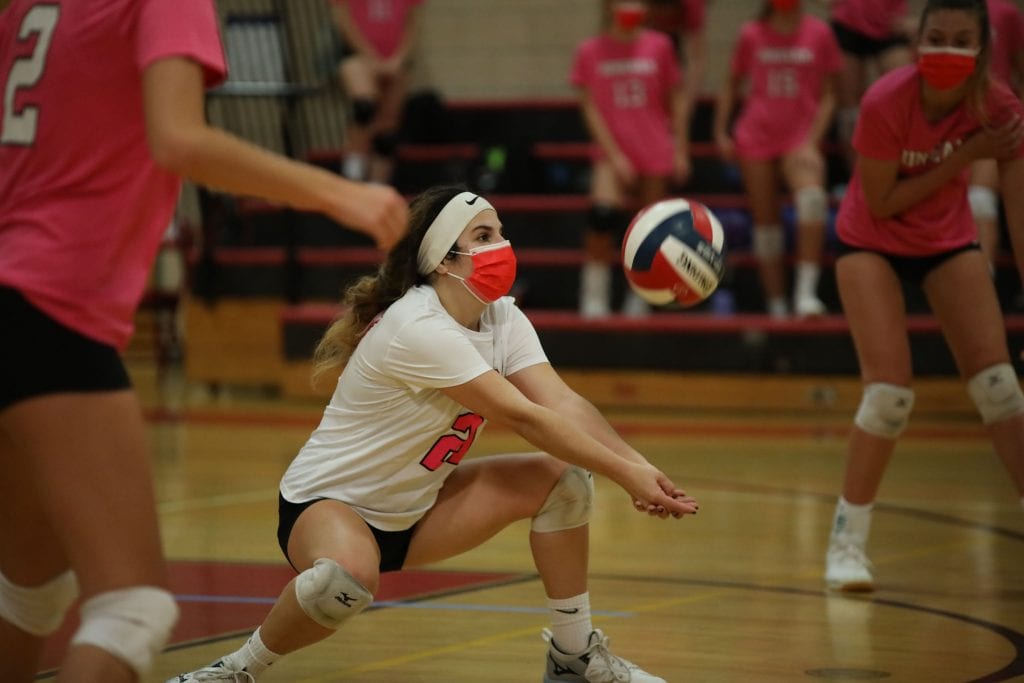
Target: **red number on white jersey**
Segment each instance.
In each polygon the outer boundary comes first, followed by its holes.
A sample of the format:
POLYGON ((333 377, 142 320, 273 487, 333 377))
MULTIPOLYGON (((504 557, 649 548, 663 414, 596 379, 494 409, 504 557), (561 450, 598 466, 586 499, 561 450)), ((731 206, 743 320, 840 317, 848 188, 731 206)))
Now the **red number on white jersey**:
POLYGON ((466 413, 458 416, 451 427, 458 434, 446 434, 438 439, 421 461, 421 465, 431 471, 435 471, 446 462, 452 465, 457 465, 469 450, 475 438, 477 431, 484 421, 484 418, 473 413, 466 413))

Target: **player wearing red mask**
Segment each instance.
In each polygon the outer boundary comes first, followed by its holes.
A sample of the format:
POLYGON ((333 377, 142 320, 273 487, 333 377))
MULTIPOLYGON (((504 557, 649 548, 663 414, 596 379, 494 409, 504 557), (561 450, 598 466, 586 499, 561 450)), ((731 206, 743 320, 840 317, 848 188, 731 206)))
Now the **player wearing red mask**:
POLYGON ((457 186, 431 189, 412 202, 410 233, 391 251, 378 273, 354 284, 345 295, 346 312, 326 333, 315 354, 319 371, 342 372, 323 419, 286 472, 281 483, 279 543, 299 575, 284 591, 265 621, 242 648, 207 667, 172 681, 256 680, 279 656, 326 638, 371 602, 381 573, 436 562, 472 549, 517 519, 531 519, 530 545, 551 609, 552 627, 544 632, 547 648, 546 683, 615 681, 666 683, 607 651, 607 638, 591 625, 586 579, 588 523, 593 491, 590 471, 610 477, 628 492, 637 511, 664 518, 697 512, 696 503, 620 438, 591 404, 567 387, 550 366, 530 323, 507 295, 515 278, 515 261, 496 212, 486 199, 457 186), (491 456, 462 462, 487 420, 504 423, 544 452, 491 456))
POLYGON ((841 205, 837 228, 841 246, 836 268, 839 291, 860 362, 863 396, 848 443, 846 470, 827 555, 826 583, 837 590, 872 590, 874 581, 865 552, 873 503, 896 442, 913 408, 912 369, 902 285, 921 287, 941 325, 958 369, 1024 506, 1024 397, 1010 359, 1002 315, 986 261, 976 243, 977 235, 967 197, 967 166, 976 159, 997 159, 1009 228, 1021 274, 1024 264, 1024 107, 1005 84, 991 80, 987 71, 992 42, 984 0, 930 0, 922 13, 918 64, 895 70, 875 83, 865 96, 853 140, 858 157, 850 187, 841 205))
MULTIPOLYGON (((594 144, 590 188, 591 209, 583 242, 587 256, 580 273, 580 313, 586 317, 602 317, 611 313, 612 263, 617 263, 621 241, 634 209, 665 198, 671 185, 686 182, 690 173, 687 90, 670 40, 661 32, 643 28, 646 5, 635 0, 603 0, 602 32, 583 41, 576 49, 569 80, 578 90, 582 114, 594 144)), ((627 291, 622 311, 635 316, 647 313, 647 305, 631 291, 627 291)))
POLYGON ((775 317, 784 317, 792 310, 798 317, 819 316, 827 311, 817 292, 829 202, 824 188, 826 167, 820 144, 830 125, 834 108, 835 76, 841 67, 839 47, 825 22, 803 12, 800 2, 774 0, 765 3, 760 18, 743 24, 735 46, 729 74, 720 91, 714 118, 714 133, 719 152, 726 161, 738 160, 753 222, 752 246, 759 265, 766 310, 775 317), (781 223, 779 189, 781 180, 793 195, 796 225, 794 282, 791 299, 786 296, 785 237, 781 223), (731 116, 745 86, 742 109, 730 133, 731 116))

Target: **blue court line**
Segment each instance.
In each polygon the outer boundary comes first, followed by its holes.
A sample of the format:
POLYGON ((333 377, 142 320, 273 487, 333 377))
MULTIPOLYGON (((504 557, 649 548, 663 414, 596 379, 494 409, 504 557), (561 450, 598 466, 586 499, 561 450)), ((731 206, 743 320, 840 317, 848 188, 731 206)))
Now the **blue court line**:
MULTIPOLYGON (((402 608, 462 611, 547 614, 549 610, 544 607, 537 607, 502 605, 472 604, 445 604, 426 601, 379 601, 372 604, 372 608, 402 608)), ((181 594, 173 596, 178 602, 189 603, 270 604, 275 604, 277 597, 263 597, 181 594)), ((636 612, 620 611, 595 610, 591 612, 594 616, 615 617, 634 617, 636 612)))

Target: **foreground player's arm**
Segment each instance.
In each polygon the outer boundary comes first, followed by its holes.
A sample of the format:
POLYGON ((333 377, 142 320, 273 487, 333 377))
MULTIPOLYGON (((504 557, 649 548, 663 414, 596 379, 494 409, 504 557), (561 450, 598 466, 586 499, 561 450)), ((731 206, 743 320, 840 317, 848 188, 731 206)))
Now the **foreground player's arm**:
POLYGON ((678 515, 697 512, 697 505, 689 499, 673 499, 678 490, 667 476, 645 461, 637 462, 624 459, 570 421, 549 408, 529 400, 514 385, 494 371, 489 371, 466 383, 443 389, 443 393, 456 402, 491 421, 507 426, 535 446, 566 462, 575 464, 611 479, 645 506, 659 507, 670 513, 678 515))
POLYGON ((619 436, 595 406, 569 387, 549 363, 539 363, 519 371, 507 378, 528 399, 540 405, 547 407, 573 422, 583 431, 624 459, 639 463, 647 463, 646 459, 619 436))
POLYGON ((982 130, 976 133, 938 165, 923 173, 905 178, 899 178, 899 161, 874 159, 861 155, 857 159, 865 200, 870 211, 876 218, 887 218, 898 214, 924 200, 963 171, 965 167, 976 159, 993 158, 1000 159, 1018 148, 1024 135, 1024 123, 1017 117, 999 128, 982 130))
POLYGON ((324 213, 340 223, 370 235, 381 248, 390 248, 407 230, 407 207, 405 201, 394 189, 385 186, 353 183, 325 170, 280 156, 207 124, 204 109, 203 73, 200 65, 188 59, 174 57, 155 61, 143 73, 143 94, 148 140, 153 159, 161 166, 192 181, 224 192, 257 197, 298 209, 324 213))

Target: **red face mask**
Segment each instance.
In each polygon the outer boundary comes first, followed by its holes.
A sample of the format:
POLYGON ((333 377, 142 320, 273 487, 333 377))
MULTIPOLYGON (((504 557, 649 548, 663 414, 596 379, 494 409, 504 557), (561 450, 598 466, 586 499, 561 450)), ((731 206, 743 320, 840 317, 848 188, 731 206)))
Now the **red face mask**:
POLYGON ((955 88, 964 83, 975 70, 978 50, 940 47, 920 47, 917 65, 921 76, 929 86, 938 90, 947 90, 955 88))
POLYGON ((497 243, 471 249, 467 252, 454 251, 449 253, 471 256, 474 270, 467 279, 449 272, 447 274, 461 281, 470 293, 484 304, 489 304, 508 294, 516 278, 516 259, 508 239, 497 243))
POLYGON ((800 0, 771 0, 771 5, 774 11, 781 12, 788 12, 798 8, 800 0))
POLYGON ((646 16, 646 9, 642 3, 636 2, 630 2, 626 3, 621 3, 615 6, 613 12, 613 18, 616 26, 625 31, 630 31, 636 28, 642 24, 646 16))

